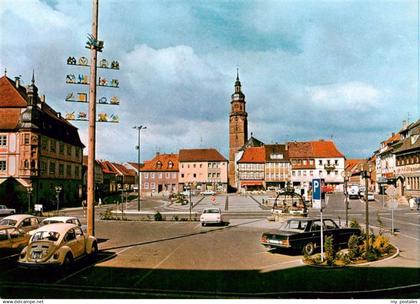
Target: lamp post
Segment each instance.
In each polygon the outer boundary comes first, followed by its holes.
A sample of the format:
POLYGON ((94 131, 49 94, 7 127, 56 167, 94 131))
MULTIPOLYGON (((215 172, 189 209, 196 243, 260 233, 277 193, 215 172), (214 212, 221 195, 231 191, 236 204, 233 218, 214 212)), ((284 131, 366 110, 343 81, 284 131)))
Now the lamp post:
POLYGON ((138 194, 137 203, 138 211, 141 211, 141 204, 140 200, 141 194, 141 187, 140 176, 141 178, 140 171, 140 161, 141 163, 140 154, 140 146, 141 130, 147 129, 147 127, 145 126, 139 125, 141 126, 134 126, 133 129, 137 129, 138 131, 138 144, 136 148, 138 151, 137 171, 138 185, 138 194))
POLYGON ((368 194, 369 180, 368 180, 370 177, 371 169, 368 162, 363 166, 362 176, 365 180, 365 199, 366 227, 366 252, 368 253, 370 249, 370 245, 369 240, 370 237, 369 232, 369 207, 368 194))
POLYGON ((31 207, 31 198, 33 190, 33 187, 29 186, 27 189, 28 197, 28 214, 30 213, 31 207))
POLYGON ((62 187, 60 186, 56 186, 55 189, 56 193, 57 205, 57 213, 59 210, 59 206, 60 192, 62 191, 62 187))
POLYGON ((342 174, 341 174, 344 179, 344 185, 345 203, 345 210, 346 216, 345 214, 346 220, 346 227, 348 227, 348 209, 349 211, 348 202, 349 204, 348 197, 348 191, 347 184, 352 174, 351 172, 347 171, 342 171, 342 174))

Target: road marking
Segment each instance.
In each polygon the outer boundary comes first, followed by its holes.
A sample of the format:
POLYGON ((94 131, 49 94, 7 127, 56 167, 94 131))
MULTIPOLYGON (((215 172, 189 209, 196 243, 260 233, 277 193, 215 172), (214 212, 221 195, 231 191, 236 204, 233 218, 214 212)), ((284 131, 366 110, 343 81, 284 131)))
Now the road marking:
POLYGON ((136 246, 131 246, 129 247, 128 247, 117 252, 116 251, 116 255, 118 255, 130 249, 135 247, 136 246))
POLYGON ((414 215, 419 216, 420 214, 420 213, 404 213, 404 215, 414 215))
MULTIPOLYGON (((404 222, 406 221, 402 222, 394 219, 394 220, 395 223, 399 223, 411 225, 413 226, 420 227, 420 225, 418 224, 411 223, 409 222, 404 222)), ((384 217, 385 218, 382 218, 387 220, 392 221, 392 218, 388 218, 384 217)))

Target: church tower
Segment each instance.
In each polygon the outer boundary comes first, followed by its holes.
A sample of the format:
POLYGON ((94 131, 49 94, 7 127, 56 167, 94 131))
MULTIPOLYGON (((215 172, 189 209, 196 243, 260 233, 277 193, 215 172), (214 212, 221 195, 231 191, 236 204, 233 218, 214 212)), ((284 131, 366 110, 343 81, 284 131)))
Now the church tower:
POLYGON ((235 177, 235 154, 238 150, 244 146, 247 140, 248 134, 248 130, 247 113, 245 109, 245 96, 241 90, 241 83, 239 79, 239 73, 237 70, 237 75, 235 85, 235 90, 231 97, 231 111, 229 117, 229 166, 228 171, 229 185, 234 188, 237 188, 235 177))

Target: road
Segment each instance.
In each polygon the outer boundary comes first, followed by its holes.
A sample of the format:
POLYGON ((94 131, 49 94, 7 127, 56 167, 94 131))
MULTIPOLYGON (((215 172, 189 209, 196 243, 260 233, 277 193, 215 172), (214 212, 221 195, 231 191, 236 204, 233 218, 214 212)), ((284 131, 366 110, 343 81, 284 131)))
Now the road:
MULTIPOLYGON (((133 298, 156 297, 170 298, 257 297, 308 298, 317 297, 336 298, 338 293, 332 292, 341 286, 335 280, 331 280, 332 271, 322 271, 301 265, 302 255, 287 251, 268 252, 259 242, 262 231, 278 228, 280 224, 257 216, 252 218, 254 213, 265 212, 259 203, 265 197, 229 196, 227 210, 233 214, 249 214, 249 218, 231 217, 224 226, 201 227, 199 222, 112 221, 96 220, 96 235, 99 241, 100 252, 97 261, 84 260, 77 264, 68 272, 32 271, 18 268, 14 262, 0 263, 0 297, 69 298, 77 297, 86 298, 133 298), (313 280, 304 284, 302 280, 312 276, 313 280)), ((370 267, 340 270, 335 272, 343 282, 348 282, 348 277, 352 277, 355 290, 359 290, 361 297, 383 297, 384 293, 363 295, 363 290, 368 287, 365 278, 386 277, 397 272, 407 284, 414 282, 420 283, 418 255, 418 214, 402 206, 395 213, 395 219, 400 232, 397 236, 387 234, 402 251, 398 258, 370 267)), ((324 215, 344 221, 343 195, 334 194, 330 198, 324 215)), ((376 214, 380 214, 386 229, 390 227, 387 221, 389 211, 378 202, 371 202, 370 207, 371 224, 377 228, 376 214)), ((219 206, 223 211, 226 205, 226 196, 221 195, 214 198, 205 197, 194 207, 200 210, 208 206, 219 206)), ((351 200, 350 219, 355 218, 363 225, 365 203, 357 200, 351 200)), ((159 200, 143 202, 143 207, 152 210, 170 209, 167 204, 159 200)), ((83 210, 71 209, 64 213, 80 216, 84 222, 83 210)), ((320 213, 316 210, 310 210, 310 216, 316 216, 320 213)), ((388 283, 393 287, 404 283, 398 281, 388 283)), ((355 295, 342 293, 340 297, 347 298, 355 295)), ((137 206, 135 201, 128 204, 129 209, 137 206)), ((108 207, 97 208, 97 215, 108 207)))

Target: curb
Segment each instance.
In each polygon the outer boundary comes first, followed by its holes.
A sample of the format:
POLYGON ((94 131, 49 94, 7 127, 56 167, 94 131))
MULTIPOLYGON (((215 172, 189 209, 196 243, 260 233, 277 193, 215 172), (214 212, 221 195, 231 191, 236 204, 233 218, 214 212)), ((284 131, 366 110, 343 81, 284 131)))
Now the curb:
POLYGON ((333 266, 323 265, 309 264, 305 263, 303 259, 301 259, 301 264, 307 266, 309 266, 317 268, 336 269, 348 267, 363 267, 368 266, 382 262, 384 262, 395 258, 399 255, 400 251, 398 247, 392 244, 391 244, 397 251, 392 256, 379 260, 370 262, 355 264, 349 264, 340 266, 336 265, 333 266))

